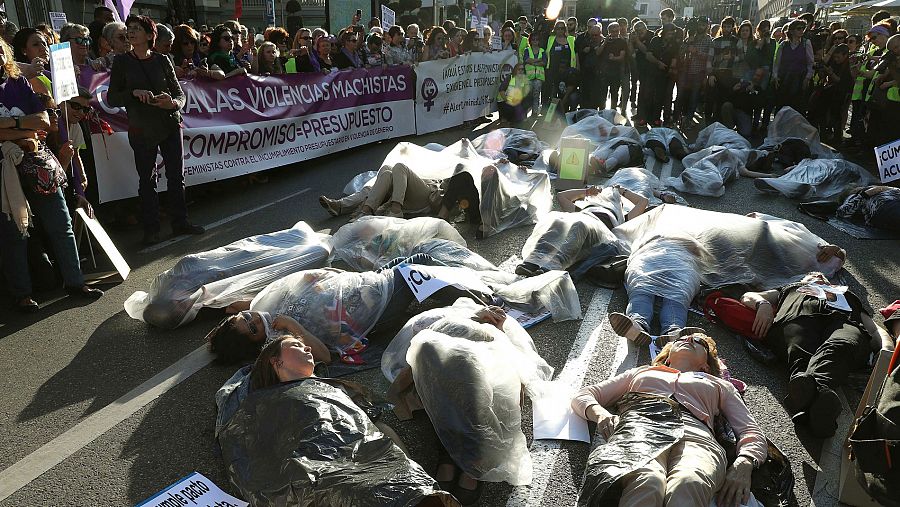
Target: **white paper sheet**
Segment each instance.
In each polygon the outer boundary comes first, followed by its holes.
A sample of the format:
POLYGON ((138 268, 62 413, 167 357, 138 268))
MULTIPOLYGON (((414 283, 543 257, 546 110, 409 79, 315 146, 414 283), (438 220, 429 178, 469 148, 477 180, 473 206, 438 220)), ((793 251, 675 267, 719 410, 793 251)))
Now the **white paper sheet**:
POLYGON ((571 395, 558 396, 547 393, 543 396, 533 400, 533 434, 535 439, 546 439, 580 441, 590 443, 591 439, 588 429, 587 421, 575 414, 571 408, 571 395))

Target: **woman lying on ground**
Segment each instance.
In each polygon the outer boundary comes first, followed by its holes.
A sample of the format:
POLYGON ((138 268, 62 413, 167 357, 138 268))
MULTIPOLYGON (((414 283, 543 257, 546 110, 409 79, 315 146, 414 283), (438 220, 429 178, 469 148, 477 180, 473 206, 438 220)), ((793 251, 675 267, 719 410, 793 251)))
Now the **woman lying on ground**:
POLYGON ((563 213, 551 215, 552 222, 535 230, 523 249, 524 261, 514 269, 517 274, 525 276, 535 276, 554 269, 567 269, 581 259, 589 249, 604 241, 610 242, 614 239, 608 231, 620 224, 643 214, 649 207, 649 198, 618 185, 604 187, 594 186, 557 192, 557 200, 563 213))
POLYGON ((747 292, 741 297, 742 304, 757 311, 753 329, 781 359, 787 362, 789 372, 788 393, 784 401, 785 408, 793 414, 794 423, 807 425, 815 436, 822 438, 833 436, 837 426, 836 419, 841 411, 841 405, 835 389, 845 384, 849 373, 866 366, 871 352, 883 348, 891 350, 894 345, 889 335, 872 321, 872 311, 864 301, 843 286, 833 286, 823 274, 812 271, 799 282, 762 292, 747 292))
POLYGON ((619 482, 623 490, 618 506, 708 506, 717 492, 719 506, 745 504, 750 496, 751 472, 767 458, 767 441, 734 386, 720 377, 720 368, 715 341, 701 333, 683 336, 665 346, 650 366, 634 368, 598 384, 583 388, 572 401, 573 412, 588 420, 596 422, 607 441, 592 452, 588 460, 587 477, 580 493, 579 505, 611 505, 605 495, 614 483, 619 482), (720 415, 726 417, 737 437, 737 458, 730 466, 726 461, 726 453, 716 440, 713 431, 715 418, 720 415), (606 407, 618 405, 618 415, 611 414, 606 407))
MULTIPOLYGON (((375 330, 400 325, 408 319, 406 311, 415 298, 397 267, 390 267, 377 272, 348 272, 332 268, 309 270, 292 274, 271 284, 250 302, 243 301, 230 305, 225 311, 241 312, 226 318, 207 335, 211 351, 227 362, 252 359, 270 336, 273 324, 269 324, 272 315, 284 314, 297 321, 301 326, 298 335, 315 337, 340 356, 343 362, 353 364, 361 362, 359 356, 367 347, 366 335, 375 330)), ((475 297, 466 292, 448 285, 430 297, 453 301, 460 297, 475 297)), ((405 260, 413 265, 434 263, 428 255, 419 254, 405 260)))
POLYGON ((406 213, 424 213, 433 215, 440 209, 442 192, 440 180, 427 180, 420 177, 405 164, 399 163, 392 166, 385 165, 378 172, 374 184, 350 195, 339 199, 332 199, 323 195, 319 197, 319 203, 331 215, 335 217, 351 213, 353 220, 361 216, 380 214, 386 216, 403 218, 406 213))
POLYGON ((436 482, 415 462, 409 459, 397 434, 386 425, 377 422, 382 410, 374 405, 366 389, 357 383, 315 377, 315 352, 306 342, 291 335, 276 337, 262 349, 248 376, 242 369, 216 395, 219 414, 217 434, 226 468, 232 481, 252 504, 396 506, 459 506, 452 496, 439 490, 436 482))
POLYGON ((819 218, 826 219, 833 214, 841 218, 860 221, 869 226, 882 229, 900 232, 900 189, 881 185, 867 186, 851 189, 843 199, 809 202, 800 204, 800 209, 819 218))

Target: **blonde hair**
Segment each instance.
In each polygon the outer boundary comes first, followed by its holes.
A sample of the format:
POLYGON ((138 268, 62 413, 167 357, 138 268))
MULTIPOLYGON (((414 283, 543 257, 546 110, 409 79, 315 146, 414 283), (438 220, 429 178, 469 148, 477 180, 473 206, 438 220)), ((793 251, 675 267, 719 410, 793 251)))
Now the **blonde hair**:
POLYGON ((21 71, 14 57, 14 52, 11 46, 0 36, 0 47, 2 47, 3 53, 5 56, 6 61, 4 67, 6 73, 9 78, 17 78, 21 75, 21 71))
MULTIPOLYGON (((715 341, 710 337, 701 333, 695 333, 690 336, 695 340, 702 340, 707 346, 708 350, 706 363, 707 367, 707 372, 717 377, 721 376, 721 368, 718 356, 717 347, 715 341)), ((667 365, 672 348, 675 343, 671 342, 664 346, 661 351, 652 362, 653 366, 660 365, 667 365)))

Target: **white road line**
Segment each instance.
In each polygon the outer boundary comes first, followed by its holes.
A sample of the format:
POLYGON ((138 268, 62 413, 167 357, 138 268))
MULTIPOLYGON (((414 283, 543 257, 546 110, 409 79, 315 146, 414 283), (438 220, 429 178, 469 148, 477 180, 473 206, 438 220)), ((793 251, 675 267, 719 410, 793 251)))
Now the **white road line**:
MULTIPOLYGON (((308 192, 311 188, 306 188, 269 203, 261 205, 251 209, 243 211, 204 226, 207 231, 222 225, 251 214, 281 202, 308 192)), ((192 236, 186 235, 181 235, 171 239, 152 245, 138 251, 139 254, 149 253, 166 247, 192 236)))
POLYGON ((848 434, 853 422, 854 410, 850 407, 843 390, 837 390, 843 409, 837 419, 838 426, 834 436, 825 440, 822 446, 819 461, 819 470, 816 475, 815 484, 811 492, 810 507, 830 507, 839 505, 838 499, 840 482, 840 472, 842 456, 842 446, 844 442, 844 436, 848 434))
POLYGON ((0 501, 2 501, 102 435, 132 415, 165 392, 174 387, 211 362, 213 358, 206 345, 203 345, 112 403, 92 414, 70 429, 4 470, 0 474, 0 501))
MULTIPOLYGON (((593 296, 584 317, 575 340, 572 345, 565 365, 554 381, 576 390, 581 388, 588 366, 603 335, 614 334, 607 318, 607 312, 613 291, 608 289, 598 289, 593 296)), ((562 450, 559 441, 535 440, 530 449, 534 469, 532 485, 515 487, 508 500, 507 507, 536 506, 540 504, 549 483, 553 467, 562 450)), ((617 338, 617 347, 611 371, 620 371, 627 358, 632 357, 636 363, 636 347, 630 345, 627 340, 617 338)))

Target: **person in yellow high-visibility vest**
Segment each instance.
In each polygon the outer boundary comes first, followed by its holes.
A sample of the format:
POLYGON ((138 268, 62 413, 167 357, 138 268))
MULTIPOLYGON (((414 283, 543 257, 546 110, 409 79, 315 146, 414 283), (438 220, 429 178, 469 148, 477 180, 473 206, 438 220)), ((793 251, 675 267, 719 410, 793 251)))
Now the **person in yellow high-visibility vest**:
POLYGON ((538 116, 541 112, 541 90, 545 81, 545 69, 547 62, 544 49, 540 47, 540 40, 538 32, 532 32, 528 37, 526 44, 520 59, 524 65, 525 78, 529 81, 531 90, 532 106, 531 116, 538 116))
POLYGON ((502 83, 498 92, 497 98, 498 110, 501 121, 518 122, 524 119, 528 104, 527 97, 529 90, 529 82, 524 73, 524 66, 520 63, 516 64, 508 80, 502 83))
POLYGON ((892 32, 890 25, 882 22, 872 27, 867 34, 867 38, 870 42, 869 48, 864 55, 852 59, 851 63, 859 66, 858 74, 852 91, 851 100, 852 112, 849 129, 851 137, 851 143, 857 146, 864 144, 864 121, 866 114, 866 91, 874 75, 873 67, 881 55, 892 32))
POLYGON ((553 33, 549 36, 545 52, 547 60, 545 81, 542 100, 545 105, 558 95, 556 92, 562 77, 568 68, 578 68, 575 44, 575 36, 569 35, 565 21, 559 20, 555 23, 553 33))

